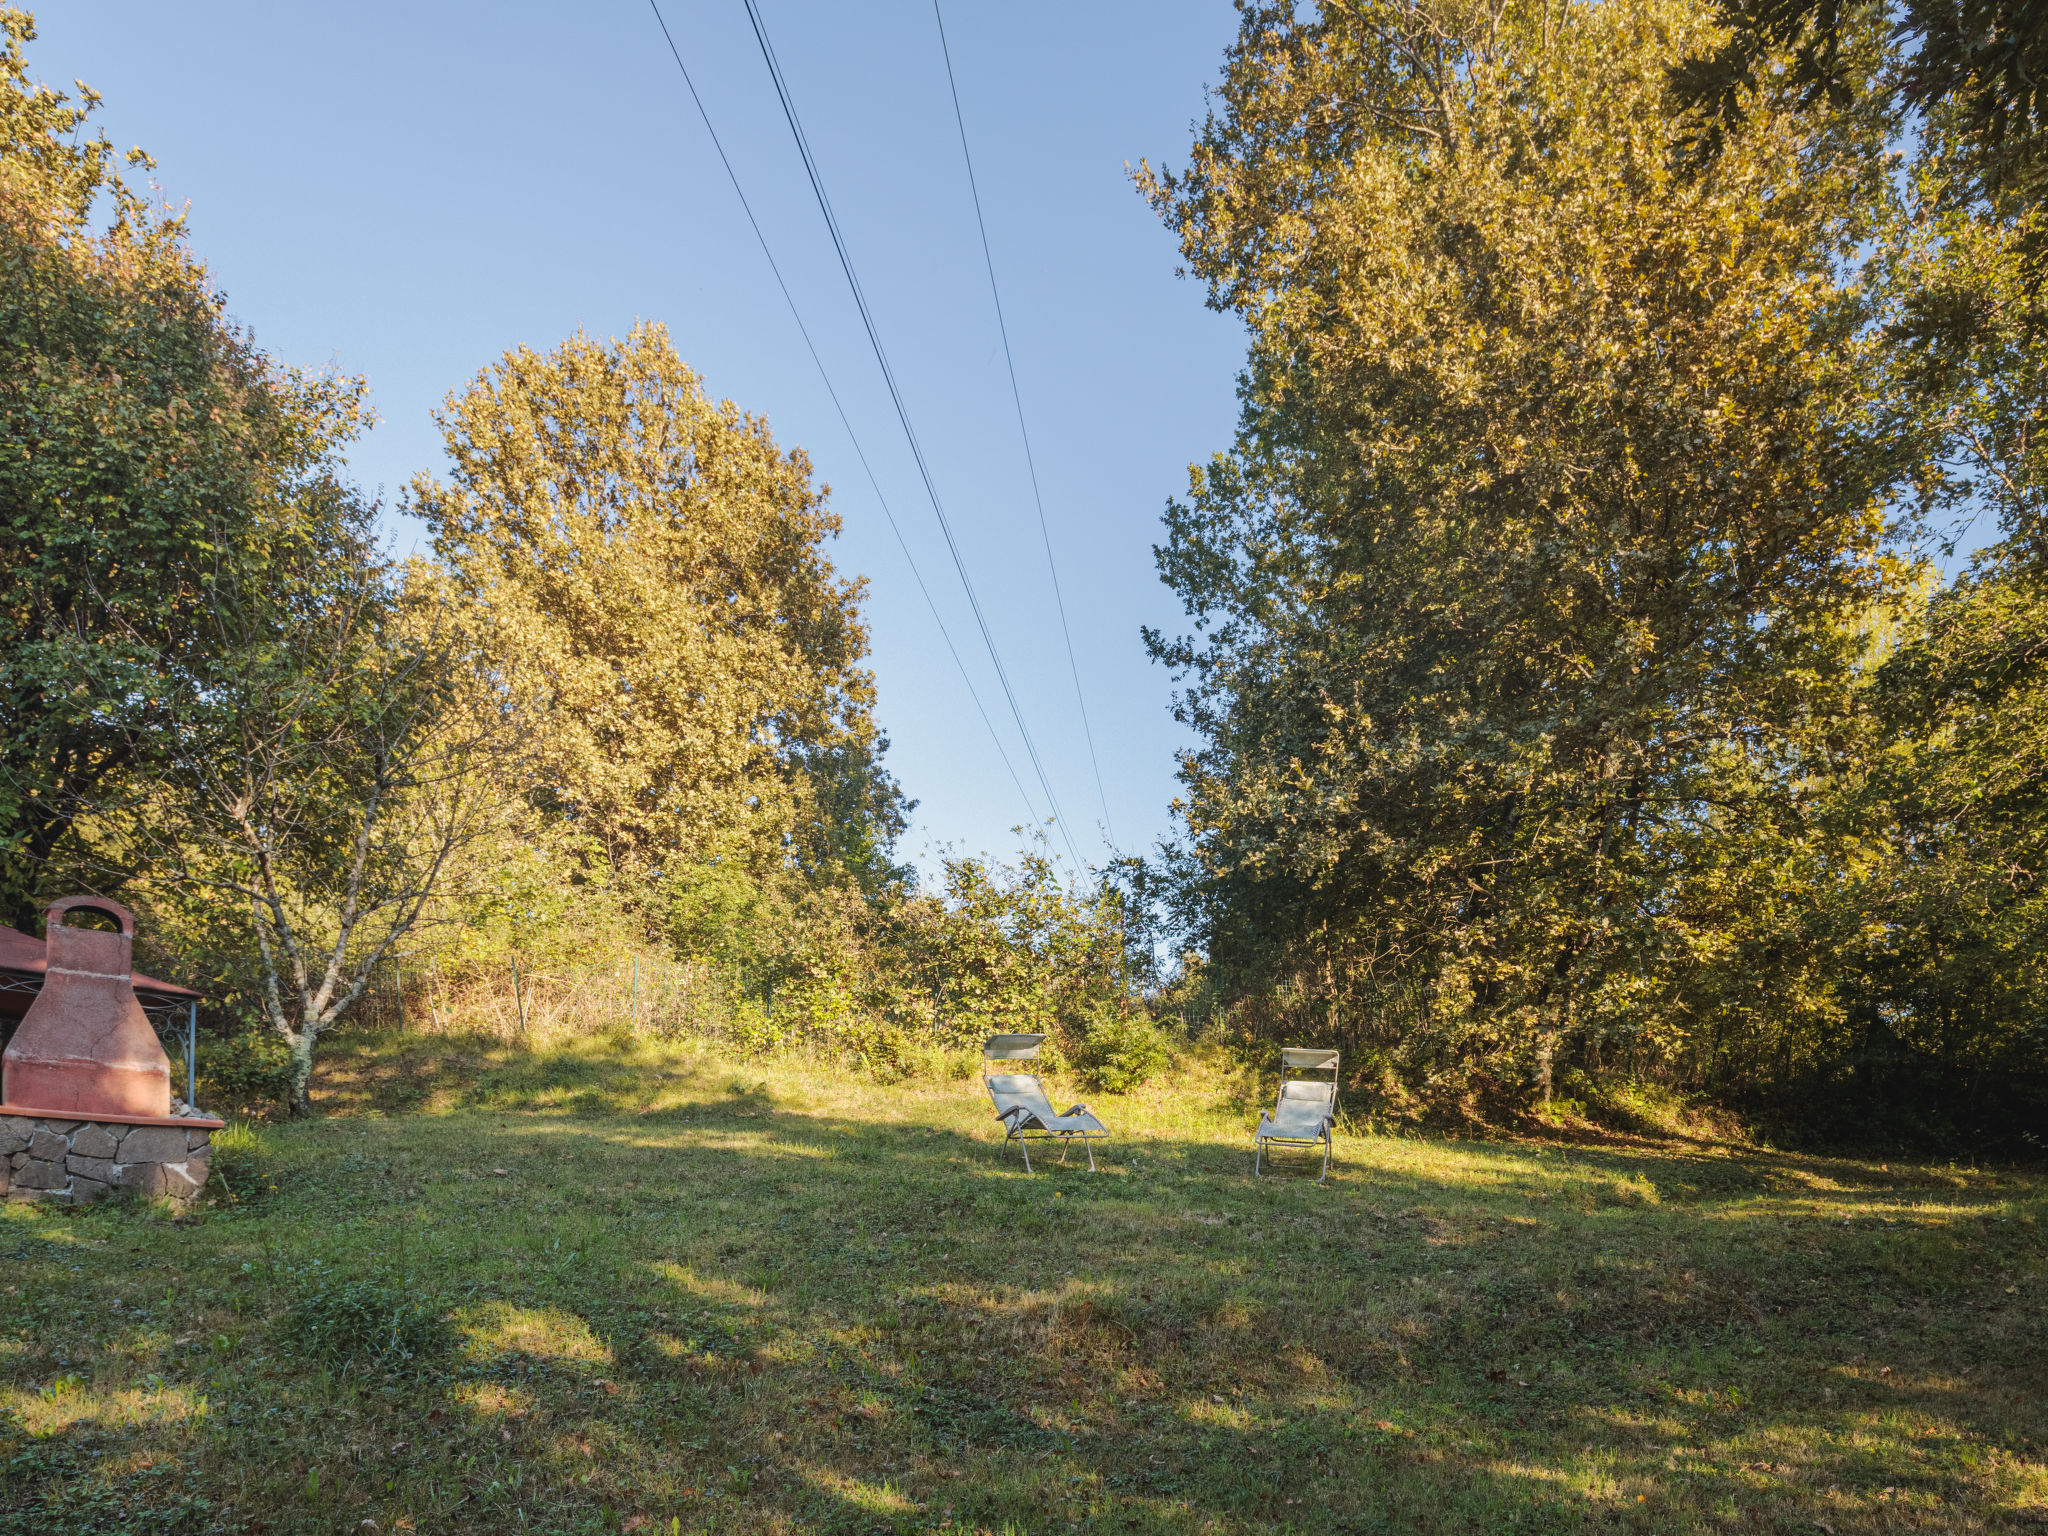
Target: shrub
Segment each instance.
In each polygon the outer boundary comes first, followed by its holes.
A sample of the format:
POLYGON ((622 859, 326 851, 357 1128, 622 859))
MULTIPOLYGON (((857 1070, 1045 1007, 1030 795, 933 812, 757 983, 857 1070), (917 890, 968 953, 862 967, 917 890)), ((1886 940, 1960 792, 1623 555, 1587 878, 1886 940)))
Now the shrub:
POLYGON ((236 1120, 212 1137, 212 1182, 208 1192, 236 1203, 255 1201, 278 1191, 270 1141, 261 1127, 247 1120, 236 1120))
POLYGON ((222 1107, 282 1103, 292 1087, 290 1051, 276 1035, 258 1027, 222 1038, 202 1037, 198 1054, 198 1089, 201 1102, 222 1107))
POLYGON ((303 1298, 285 1318, 284 1337, 295 1353, 332 1364, 396 1367, 439 1352, 449 1344, 449 1332, 437 1306, 425 1303, 411 1294, 375 1280, 359 1279, 336 1283, 303 1298))
POLYGON ((1084 1023, 1082 1038, 1075 1052, 1075 1062, 1088 1086, 1109 1093, 1127 1093, 1163 1069, 1167 1061, 1166 1040, 1151 1019, 1141 1012, 1124 1013, 1105 1005, 1091 1012, 1084 1023))

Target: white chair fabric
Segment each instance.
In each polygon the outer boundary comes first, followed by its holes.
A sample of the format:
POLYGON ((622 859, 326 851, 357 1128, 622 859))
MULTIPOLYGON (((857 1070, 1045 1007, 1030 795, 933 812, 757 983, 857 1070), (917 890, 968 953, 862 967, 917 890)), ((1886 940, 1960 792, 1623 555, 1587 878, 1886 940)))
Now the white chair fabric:
POLYGON ((1278 1147, 1322 1147, 1324 1163, 1318 1183, 1327 1179, 1333 1153, 1333 1133, 1336 1120, 1340 1056, 1337 1051, 1296 1048, 1282 1049, 1282 1079, 1273 1109, 1263 1113, 1255 1134, 1255 1176, 1263 1173, 1263 1157, 1278 1147), (1286 1076, 1290 1071, 1330 1073, 1328 1080, 1286 1076))
POLYGON ((1107 1127, 1083 1104, 1072 1105, 1064 1112, 1055 1112, 1038 1075, 1016 1072, 988 1073, 987 1062, 1034 1059, 1043 1035, 997 1035, 984 1046, 984 1082, 997 1118, 1005 1125, 1004 1147, 1015 1141, 1030 1173, 1028 1138, 1058 1140, 1062 1145, 1062 1160, 1071 1142, 1081 1141, 1088 1151, 1090 1170, 1096 1169, 1092 1143, 1109 1135, 1107 1127))

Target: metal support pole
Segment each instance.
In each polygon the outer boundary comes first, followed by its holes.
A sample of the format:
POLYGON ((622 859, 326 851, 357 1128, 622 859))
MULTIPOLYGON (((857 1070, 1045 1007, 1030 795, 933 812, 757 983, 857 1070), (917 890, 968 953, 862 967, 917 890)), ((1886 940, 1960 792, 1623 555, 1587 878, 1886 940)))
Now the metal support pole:
POLYGON ((394 984, 397 1006, 399 1032, 403 1034, 406 1028, 402 968, 401 963, 394 957, 393 963, 394 973, 394 984))
POLYGON ((523 1036, 527 1031, 527 1024, 516 954, 510 957, 520 1029, 523 1036))
POLYGON ((639 976, 640 969, 639 956, 633 957, 632 980, 632 1021, 634 1030, 637 1034, 640 1023, 640 1008, 639 999, 640 995, 639 976))
POLYGON ((196 1026, 197 1002, 196 998, 188 1003, 188 1031, 187 1048, 188 1092, 186 1098, 188 1106, 196 1104, 196 1026))

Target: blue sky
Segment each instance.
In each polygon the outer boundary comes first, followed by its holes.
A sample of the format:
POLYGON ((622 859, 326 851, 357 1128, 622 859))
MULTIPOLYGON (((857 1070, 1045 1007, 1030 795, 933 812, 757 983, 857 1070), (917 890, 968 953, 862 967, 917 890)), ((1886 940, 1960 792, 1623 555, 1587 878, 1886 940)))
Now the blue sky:
MULTIPOLYGON (((346 7, 45 0, 29 64, 52 84, 80 78, 106 96, 100 119, 117 145, 148 148, 164 195, 190 207, 192 239, 241 321, 281 361, 366 375, 381 422, 351 458, 358 478, 393 502, 411 475, 444 465, 430 410, 506 349, 661 319, 713 392, 768 417, 781 442, 808 449, 846 524, 834 560, 869 579, 874 661, 894 772, 921 805, 904 850, 1010 851, 1025 812, 886 524, 644 0, 573 6, 361 3, 346 7)), ((1002 6, 950 0, 947 27, 1117 845, 1142 852, 1167 830, 1179 729, 1168 716, 1171 681, 1144 657, 1138 627, 1181 622, 1150 558, 1163 501, 1186 486, 1186 467, 1228 443, 1243 335, 1177 273, 1175 243, 1129 184, 1127 163, 1180 163, 1236 20, 1227 0, 1002 6)), ((1101 856, 1103 819, 1058 627, 929 0, 759 1, 1018 699, 1085 856, 1101 856)), ((738 0, 662 0, 667 19, 928 584, 1040 812, 1044 809, 875 367, 738 0)))

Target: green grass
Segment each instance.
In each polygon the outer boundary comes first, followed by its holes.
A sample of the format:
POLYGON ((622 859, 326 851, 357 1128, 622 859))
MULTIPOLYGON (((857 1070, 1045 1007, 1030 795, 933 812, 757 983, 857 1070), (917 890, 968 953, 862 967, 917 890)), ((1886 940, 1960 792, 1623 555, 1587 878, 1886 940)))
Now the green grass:
POLYGON ((1675 1141, 1595 1145, 1345 1138, 1332 1182, 1250 1177, 1253 1086, 1210 1074, 1096 1105, 1119 1134, 1098 1175, 1075 1162, 1028 1177, 999 1151, 974 1081, 880 1086, 818 1067, 725 1062, 701 1051, 586 1042, 543 1057, 480 1044, 371 1036, 337 1043, 320 1119, 244 1133, 221 1161, 240 1200, 180 1225, 145 1207, 0 1212, 0 1532, 595 1531, 1381 1532, 2016 1531, 2048 1528, 2048 1393, 2042 1181, 2026 1174, 1839 1161, 1675 1141))

